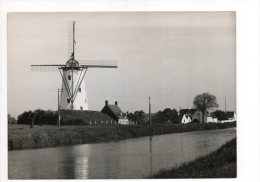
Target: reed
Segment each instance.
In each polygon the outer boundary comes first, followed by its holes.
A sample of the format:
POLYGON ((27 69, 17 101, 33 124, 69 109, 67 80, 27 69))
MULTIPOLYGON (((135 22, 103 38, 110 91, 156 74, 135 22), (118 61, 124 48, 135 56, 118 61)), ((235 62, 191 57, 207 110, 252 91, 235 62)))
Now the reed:
POLYGON ((18 125, 10 124, 8 127, 8 150, 15 150, 40 148, 60 146, 67 145, 72 145, 90 143, 107 142, 121 140, 129 138, 140 137, 144 136, 165 134, 186 132, 219 129, 223 129, 237 126, 236 123, 210 123, 200 124, 194 123, 192 124, 179 124, 157 125, 153 125, 150 129, 149 126, 134 125, 136 126, 128 125, 84 125, 80 126, 70 125, 65 125, 60 127, 51 125, 41 125, 43 126, 36 125, 32 128, 28 125, 18 125))

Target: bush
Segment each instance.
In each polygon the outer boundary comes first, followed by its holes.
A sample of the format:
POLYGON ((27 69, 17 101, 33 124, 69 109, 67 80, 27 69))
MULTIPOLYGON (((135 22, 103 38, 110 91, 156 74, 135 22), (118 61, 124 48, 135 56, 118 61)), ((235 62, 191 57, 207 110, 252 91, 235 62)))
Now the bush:
POLYGON ((152 115, 152 123, 157 124, 175 124, 180 123, 179 119, 178 118, 178 113, 176 109, 173 109, 167 108, 162 111, 158 111, 158 112, 152 115))
POLYGON ((58 120, 58 113, 56 111, 52 111, 48 110, 46 111, 39 109, 38 109, 34 111, 27 111, 23 113, 18 116, 18 124, 27 124, 27 125, 31 124, 33 119, 34 119, 34 124, 39 125, 56 125, 58 120))
POLYGON ((190 122, 191 123, 201 123, 199 120, 195 119, 190 122))

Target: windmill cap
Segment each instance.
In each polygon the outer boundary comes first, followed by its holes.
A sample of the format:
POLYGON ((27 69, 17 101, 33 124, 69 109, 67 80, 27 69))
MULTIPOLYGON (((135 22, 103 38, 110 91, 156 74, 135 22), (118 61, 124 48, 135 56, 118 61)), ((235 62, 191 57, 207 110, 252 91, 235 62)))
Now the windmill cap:
POLYGON ((66 64, 67 69, 68 68, 73 68, 71 67, 75 68, 78 68, 79 66, 78 60, 77 62, 75 59, 71 59, 67 61, 66 64))

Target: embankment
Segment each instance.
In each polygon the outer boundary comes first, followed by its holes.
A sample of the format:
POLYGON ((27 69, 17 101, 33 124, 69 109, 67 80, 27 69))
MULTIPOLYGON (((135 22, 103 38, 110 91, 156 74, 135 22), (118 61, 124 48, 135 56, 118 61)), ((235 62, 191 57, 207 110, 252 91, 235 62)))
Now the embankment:
POLYGON ((206 156, 202 157, 199 158, 194 161, 184 164, 177 168, 173 168, 168 170, 162 170, 155 174, 149 177, 150 178, 155 178, 159 179, 164 178, 235 178, 237 174, 237 169, 236 142, 236 138, 228 142, 217 150, 213 152, 206 156))
POLYGON ((59 126, 34 126, 34 128, 31 128, 27 125, 8 125, 8 150, 14 150, 29 149, 50 147, 90 143, 104 142, 115 141, 129 138, 140 137, 144 136, 165 134, 185 132, 208 130, 219 129, 223 129, 232 127, 236 127, 236 123, 211 123, 199 124, 193 123, 195 124, 186 124, 158 125, 153 125, 150 130, 149 126, 134 126, 112 125, 108 125, 74 126, 70 125, 58 127, 59 126))

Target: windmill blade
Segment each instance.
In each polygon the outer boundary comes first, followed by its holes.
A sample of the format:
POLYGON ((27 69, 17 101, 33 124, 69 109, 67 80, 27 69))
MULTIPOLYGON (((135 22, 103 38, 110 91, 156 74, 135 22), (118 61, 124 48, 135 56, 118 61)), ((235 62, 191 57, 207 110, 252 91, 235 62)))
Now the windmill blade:
POLYGON ((98 68, 116 68, 118 67, 117 62, 116 60, 82 60, 78 61, 81 67, 85 68, 89 67, 89 68, 93 67, 98 68))
POLYGON ((68 24, 68 58, 69 60, 72 56, 72 54, 74 58, 74 50, 76 42, 75 39, 75 21, 69 21, 68 24))
POLYGON ((58 71, 59 68, 64 67, 66 66, 64 65, 31 65, 31 71, 58 71))

